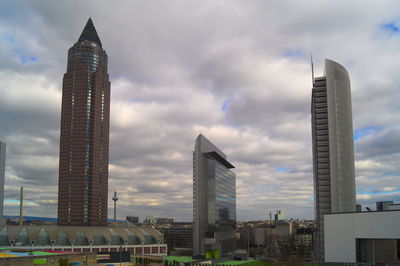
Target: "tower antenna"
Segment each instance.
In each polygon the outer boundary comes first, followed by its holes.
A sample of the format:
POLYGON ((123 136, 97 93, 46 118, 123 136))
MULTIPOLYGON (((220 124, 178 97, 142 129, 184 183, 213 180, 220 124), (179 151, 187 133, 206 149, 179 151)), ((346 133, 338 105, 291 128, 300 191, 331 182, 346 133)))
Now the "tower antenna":
POLYGON ((312 79, 312 84, 313 88, 315 84, 314 81, 314 68, 313 61, 312 52, 311 54, 311 65, 312 79))

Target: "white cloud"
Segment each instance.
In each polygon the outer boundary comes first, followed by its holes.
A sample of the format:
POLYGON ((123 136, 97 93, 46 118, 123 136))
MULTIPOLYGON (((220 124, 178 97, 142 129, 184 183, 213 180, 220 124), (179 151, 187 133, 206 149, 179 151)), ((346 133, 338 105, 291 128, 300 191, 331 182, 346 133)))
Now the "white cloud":
MULTIPOLYGON (((195 137, 201 132, 222 149, 237 168, 238 219, 266 218, 270 210, 283 209, 287 217, 313 217, 310 107, 311 85, 309 54, 314 54, 316 75, 321 75, 323 58, 328 57, 342 64, 349 70, 352 86, 354 129, 373 127, 377 129, 355 142, 358 201, 371 206, 376 199, 398 200, 400 147, 399 138, 400 107, 398 64, 400 57, 395 52, 400 42, 400 35, 389 36, 380 26, 398 18, 398 1, 348 3, 344 2, 298 1, 269 2, 263 1, 200 1, 167 1, 122 1, 115 3, 92 1, 71 1, 59 3, 46 1, 24 3, 8 1, 0 3, 0 138, 7 142, 6 198, 16 198, 20 186, 24 185, 31 201, 41 207, 27 206, 27 213, 56 216, 59 130, 62 76, 66 68, 67 49, 77 40, 87 18, 91 16, 109 57, 109 71, 112 84, 111 113, 109 199, 116 188, 120 198, 119 216, 132 215, 172 216, 182 220, 190 220, 192 215, 192 153, 195 137), (26 64, 20 64, 14 49, 39 60, 26 64), (3 34, 9 34, 14 40, 14 44, 7 43, 3 34), (358 4, 364 7, 356 10, 351 7, 358 4), (64 10, 75 10, 73 16, 64 10), (18 10, 18 16, 10 16, 18 10)), ((6 206, 6 212, 17 212, 12 206, 6 206)))

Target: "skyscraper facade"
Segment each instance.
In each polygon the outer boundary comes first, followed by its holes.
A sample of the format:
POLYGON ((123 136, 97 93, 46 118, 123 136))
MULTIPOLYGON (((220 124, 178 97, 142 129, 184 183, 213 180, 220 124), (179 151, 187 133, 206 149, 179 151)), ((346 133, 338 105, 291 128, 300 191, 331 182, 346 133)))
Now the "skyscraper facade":
POLYGON ((324 261, 324 215, 333 213, 344 212, 353 212, 356 210, 355 187, 354 150, 353 138, 352 115, 350 80, 347 70, 339 64, 326 58, 325 63, 325 76, 314 78, 313 82, 311 111, 312 115, 313 170, 314 180, 315 213, 316 227, 315 251, 316 259, 320 261, 324 261))
POLYGON ((109 149, 110 86, 107 70, 107 56, 90 17, 77 42, 69 49, 67 69, 63 81, 60 142, 59 183, 58 206, 58 225, 107 225, 108 175, 109 149))
POLYGON ((195 256, 201 256, 218 257, 223 256, 234 250, 236 237, 235 233, 236 219, 236 176, 230 169, 235 167, 227 161, 227 156, 206 138, 200 134, 197 138, 195 144, 195 149, 193 153, 193 252, 195 256))
POLYGON ((4 223, 3 217, 4 203, 4 189, 5 173, 5 169, 6 149, 6 144, 0 141, 0 225, 3 225, 4 223))

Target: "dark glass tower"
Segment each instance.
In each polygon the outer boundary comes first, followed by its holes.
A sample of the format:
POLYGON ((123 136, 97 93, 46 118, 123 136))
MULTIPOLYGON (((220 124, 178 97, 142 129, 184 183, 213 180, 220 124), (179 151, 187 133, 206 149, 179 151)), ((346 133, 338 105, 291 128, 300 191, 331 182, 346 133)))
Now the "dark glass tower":
POLYGON ((108 175, 109 147, 110 86, 107 70, 107 56, 90 17, 77 42, 69 49, 67 69, 63 81, 61 123, 60 144, 59 179, 58 210, 58 225, 107 225, 108 175))
POLYGON ((227 159, 226 155, 205 137, 200 134, 196 140, 195 147, 193 154, 193 222, 194 226, 193 231, 193 252, 195 256, 202 256, 218 258, 228 256, 235 248, 236 234, 235 230, 236 224, 236 176, 234 172, 229 169, 235 168, 227 159))

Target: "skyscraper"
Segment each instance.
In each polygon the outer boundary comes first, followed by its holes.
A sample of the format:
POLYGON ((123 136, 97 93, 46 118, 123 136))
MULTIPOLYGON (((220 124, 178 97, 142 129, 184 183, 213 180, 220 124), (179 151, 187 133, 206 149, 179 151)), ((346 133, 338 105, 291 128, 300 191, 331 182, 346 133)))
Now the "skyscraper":
POLYGON ((353 138, 352 115, 350 83, 349 75, 344 67, 333 61, 325 59, 325 77, 316 77, 313 81, 311 114, 312 116, 313 167, 314 183, 315 209, 315 218, 317 227, 315 243, 316 247, 315 253, 317 260, 324 261, 324 214, 343 212, 352 212, 356 211, 355 188, 354 149, 353 138))
POLYGON ((3 217, 4 203, 4 189, 5 173, 5 169, 6 149, 6 144, 0 141, 0 225, 3 225, 4 223, 3 217))
POLYGON ((236 176, 230 169, 235 167, 227 161, 227 156, 206 138, 201 134, 196 138, 195 148, 193 155, 193 232, 193 252, 195 256, 202 255, 213 257, 223 256, 234 250, 235 246, 236 206, 236 176))
POLYGON ((59 182, 58 207, 58 225, 107 225, 108 175, 109 147, 110 86, 107 70, 107 56, 90 17, 77 42, 69 49, 67 69, 63 81, 60 143, 59 182))

